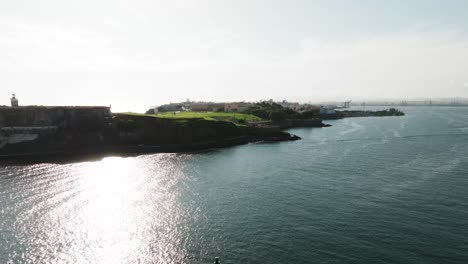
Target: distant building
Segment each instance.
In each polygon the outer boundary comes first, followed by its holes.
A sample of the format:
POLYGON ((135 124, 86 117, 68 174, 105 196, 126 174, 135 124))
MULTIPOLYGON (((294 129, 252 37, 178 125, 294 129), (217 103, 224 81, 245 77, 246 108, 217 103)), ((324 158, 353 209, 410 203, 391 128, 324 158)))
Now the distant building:
POLYGON ((293 109, 291 110, 299 111, 303 106, 296 102, 294 103, 290 102, 286 102, 288 101, 284 100, 281 102, 277 104, 281 105, 284 108, 293 109))
POLYGON ((225 104, 223 103, 202 102, 201 102, 195 102, 191 104, 191 110, 195 112, 220 112, 225 111, 225 104))
POLYGON ((19 107, 19 103, 17 97, 16 99, 15 94, 13 94, 11 100, 10 98, 11 102, 11 107, 19 107))
POLYGON ((239 102, 234 102, 230 103, 226 103, 224 109, 225 112, 237 112, 237 113, 246 111, 252 105, 251 103, 239 102))
POLYGON ((187 99, 185 102, 181 103, 183 107, 184 112, 185 111, 189 111, 191 110, 192 102, 191 103, 190 99, 187 99))
POLYGON ((299 110, 296 110, 301 113, 302 113, 302 112, 313 111, 319 112, 321 107, 316 105, 306 104, 300 106, 299 110))

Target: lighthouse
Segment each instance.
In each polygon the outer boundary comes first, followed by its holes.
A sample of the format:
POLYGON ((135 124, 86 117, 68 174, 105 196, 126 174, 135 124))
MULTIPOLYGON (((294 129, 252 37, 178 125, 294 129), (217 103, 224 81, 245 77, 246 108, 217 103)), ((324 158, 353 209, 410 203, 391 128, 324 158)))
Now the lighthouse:
POLYGON ((11 100, 11 107, 18 107, 19 105, 18 100, 15 96, 15 94, 13 94, 11 100))

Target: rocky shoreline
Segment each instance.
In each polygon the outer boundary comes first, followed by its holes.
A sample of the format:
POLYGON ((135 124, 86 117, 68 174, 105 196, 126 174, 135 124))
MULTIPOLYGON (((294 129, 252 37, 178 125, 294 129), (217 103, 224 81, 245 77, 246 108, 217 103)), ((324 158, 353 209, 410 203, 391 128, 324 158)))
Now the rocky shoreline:
POLYGON ((285 132, 282 136, 243 136, 215 141, 211 141, 187 144, 173 144, 151 145, 123 145, 105 146, 74 148, 48 149, 47 150, 30 148, 29 152, 20 151, 16 151, 0 154, 0 163, 5 162, 9 163, 14 162, 61 161, 59 160, 81 159, 86 159, 94 157, 101 158, 108 156, 132 156, 155 153, 185 153, 198 152, 236 146, 245 144, 262 142, 269 143, 288 141, 300 140, 300 137, 285 132))
POLYGON ((378 117, 399 116, 403 116, 406 114, 405 113, 395 108, 390 108, 388 109, 375 111, 365 110, 340 110, 335 112, 337 113, 328 115, 322 115, 321 118, 325 120, 341 119, 345 118, 360 117, 378 117))
MULTIPOLYGON (((0 161, 8 160, 12 161, 54 157, 69 157, 101 155, 135 155, 149 153, 178 153, 200 151, 258 142, 274 142, 300 140, 300 137, 283 131, 290 128, 303 127, 325 127, 330 126, 323 123, 321 118, 297 119, 290 119, 271 122, 251 122, 244 125, 237 125, 231 122, 208 120, 201 118, 171 119, 144 115, 120 114, 112 114, 105 109, 92 109, 99 112, 98 116, 95 112, 91 115, 67 114, 61 109, 52 108, 54 112, 53 118, 48 122, 44 122, 43 118, 48 115, 41 113, 39 122, 31 108, 24 108, 24 111, 4 121, 0 120, 0 161)), ((328 119, 337 119, 349 117, 376 116, 405 115, 401 112, 392 109, 383 111, 349 111, 328 119)), ((49 113, 51 109, 40 109, 49 113)))
POLYGON ((10 161, 33 160, 41 158, 51 158, 117 155, 135 155, 149 153, 178 153, 200 151, 258 142, 275 142, 297 140, 301 138, 280 130, 268 128, 258 128, 246 126, 237 126, 233 123, 220 121, 212 121, 201 119, 179 119, 175 120, 123 114, 114 114, 108 126, 90 127, 85 131, 56 126, 52 131, 43 129, 46 133, 37 128, 26 130, 13 127, 3 128, 0 139, 3 143, 0 149, 0 161, 10 161))

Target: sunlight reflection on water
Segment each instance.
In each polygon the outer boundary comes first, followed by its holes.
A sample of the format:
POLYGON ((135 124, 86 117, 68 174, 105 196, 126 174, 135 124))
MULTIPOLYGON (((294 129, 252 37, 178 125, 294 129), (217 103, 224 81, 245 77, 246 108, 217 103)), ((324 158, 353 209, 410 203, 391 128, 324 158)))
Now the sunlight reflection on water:
POLYGON ((446 109, 414 108, 405 118, 361 118, 331 121, 332 127, 325 129, 295 129, 290 131, 302 137, 302 141, 273 144, 254 144, 195 154, 159 154, 125 158, 108 158, 95 162, 79 162, 64 164, 44 164, 0 166, 0 263, 181 263, 198 264, 213 263, 213 256, 220 256, 223 263, 439 263, 468 263, 466 246, 468 210, 467 190, 468 182, 468 135, 460 131, 459 127, 468 127, 468 118, 462 119, 463 124, 454 124, 452 120, 459 114, 468 115, 468 108, 446 109))
POLYGON ((175 155, 164 154, 133 158, 106 158, 101 161, 59 166, 53 165, 49 174, 57 175, 54 180, 44 181, 29 181, 37 191, 29 202, 34 204, 18 216, 20 231, 27 245, 24 252, 19 252, 28 263, 151 263, 164 263, 183 262, 183 258, 187 255, 184 248, 184 230, 188 222, 184 220, 188 214, 179 202, 180 191, 185 175, 174 158, 175 155), (49 196, 49 199, 41 199, 42 196, 49 196))

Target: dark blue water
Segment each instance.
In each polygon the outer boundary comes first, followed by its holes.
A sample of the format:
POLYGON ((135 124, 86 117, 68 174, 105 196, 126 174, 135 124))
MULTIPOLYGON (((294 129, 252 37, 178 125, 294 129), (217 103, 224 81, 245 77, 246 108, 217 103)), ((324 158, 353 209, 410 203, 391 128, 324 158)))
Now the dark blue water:
POLYGON ((111 157, 98 161, 64 164, 45 164, 0 167, 0 263, 213 263, 213 256, 220 256, 223 263, 468 263, 468 108, 404 108, 406 117, 356 118, 331 121, 332 127, 320 129, 295 129, 290 131, 302 137, 301 141, 270 144, 253 144, 196 154, 158 154, 127 158, 111 157))

